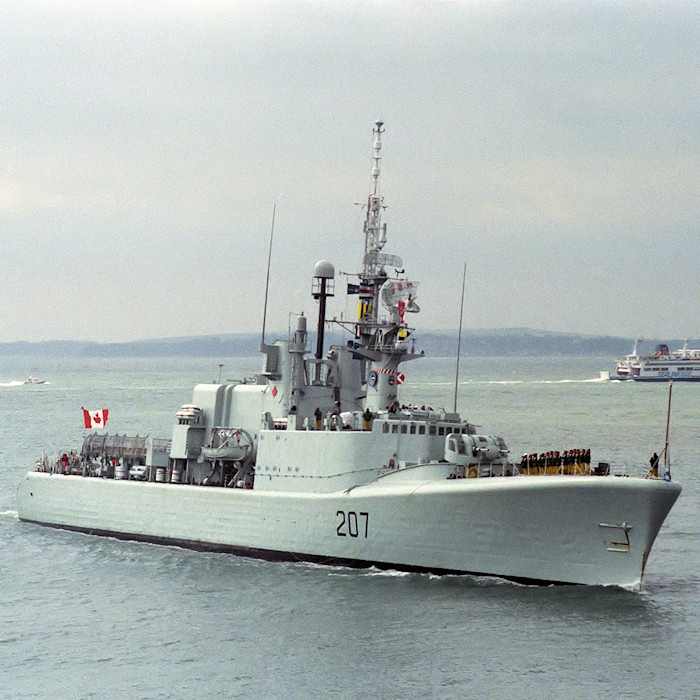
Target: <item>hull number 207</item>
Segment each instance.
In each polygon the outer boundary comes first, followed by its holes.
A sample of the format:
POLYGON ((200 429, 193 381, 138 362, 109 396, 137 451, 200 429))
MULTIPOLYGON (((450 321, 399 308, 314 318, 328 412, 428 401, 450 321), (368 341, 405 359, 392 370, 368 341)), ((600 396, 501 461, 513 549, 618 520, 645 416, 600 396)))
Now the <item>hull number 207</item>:
POLYGON ((356 538, 367 538, 368 532, 368 524, 369 516, 367 512, 359 512, 338 510, 336 514, 337 522, 336 534, 341 537, 349 536, 356 538))

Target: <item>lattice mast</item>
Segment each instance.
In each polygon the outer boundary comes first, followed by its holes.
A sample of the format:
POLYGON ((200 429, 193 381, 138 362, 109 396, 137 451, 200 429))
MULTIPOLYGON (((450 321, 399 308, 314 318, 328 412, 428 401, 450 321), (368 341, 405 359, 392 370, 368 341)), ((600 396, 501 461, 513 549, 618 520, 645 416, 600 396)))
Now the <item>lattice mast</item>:
POLYGON ((358 316, 359 336, 367 341, 367 336, 374 336, 379 319, 379 296, 381 288, 388 278, 384 266, 384 257, 381 252, 386 243, 386 223, 382 223, 382 211, 384 207, 384 200, 380 193, 381 157, 383 122, 377 121, 373 130, 374 139, 373 144, 370 189, 367 200, 364 228, 365 244, 362 271, 360 275, 360 300, 358 316))
POLYGON ((383 122, 377 121, 373 130, 374 139, 373 144, 370 189, 367 201, 364 227, 365 247, 359 289, 360 299, 356 334, 361 346, 355 351, 368 359, 366 379, 367 392, 365 402, 366 407, 373 411, 385 409, 397 401, 397 385, 403 381, 403 375, 398 370, 399 364, 419 356, 408 352, 407 341, 410 332, 404 320, 404 313, 419 311, 414 299, 417 285, 403 278, 402 259, 382 252, 387 240, 387 226, 382 221, 382 214, 385 207, 380 187, 383 122), (380 300, 384 305, 389 316, 380 317, 380 300))

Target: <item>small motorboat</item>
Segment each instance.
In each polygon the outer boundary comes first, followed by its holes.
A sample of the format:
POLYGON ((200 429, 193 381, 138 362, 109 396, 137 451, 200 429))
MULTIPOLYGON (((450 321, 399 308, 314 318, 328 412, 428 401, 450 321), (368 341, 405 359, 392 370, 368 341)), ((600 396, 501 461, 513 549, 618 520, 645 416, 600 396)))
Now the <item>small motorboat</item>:
POLYGON ((26 385, 31 384, 44 384, 45 380, 44 379, 40 379, 34 376, 30 376, 22 383, 26 385))

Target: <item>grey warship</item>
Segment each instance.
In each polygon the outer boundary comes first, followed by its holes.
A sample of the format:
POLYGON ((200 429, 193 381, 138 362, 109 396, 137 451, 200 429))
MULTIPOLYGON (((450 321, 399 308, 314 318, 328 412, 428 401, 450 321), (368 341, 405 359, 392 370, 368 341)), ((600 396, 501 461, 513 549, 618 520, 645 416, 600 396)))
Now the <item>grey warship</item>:
POLYGON ((326 300, 334 294, 335 268, 323 259, 314 268, 312 295, 319 307, 316 346, 312 352, 306 315, 299 315, 288 338, 261 344, 262 368, 253 379, 199 384, 194 388, 191 402, 178 409, 170 438, 137 440, 92 433, 67 462, 45 458, 20 481, 16 504, 21 521, 95 534, 273 559, 424 572, 497 576, 522 582, 609 585, 639 588, 655 537, 682 489, 666 472, 619 476, 613 467, 561 460, 543 465, 512 462, 504 438, 483 433, 455 411, 401 405, 402 364, 420 357, 409 320, 418 314, 418 284, 404 275, 402 258, 385 252, 387 234, 380 180, 383 122, 376 122, 373 129, 371 184, 366 202, 361 263, 351 286, 359 301, 356 321, 340 321, 348 341, 325 348, 326 300))

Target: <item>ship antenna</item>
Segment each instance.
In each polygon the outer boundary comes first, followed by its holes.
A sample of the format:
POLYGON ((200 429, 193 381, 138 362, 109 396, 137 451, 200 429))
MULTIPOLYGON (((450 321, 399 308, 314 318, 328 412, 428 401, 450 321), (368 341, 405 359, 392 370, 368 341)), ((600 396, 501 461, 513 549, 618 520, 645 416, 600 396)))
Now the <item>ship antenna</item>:
POLYGON ((460 315, 458 336, 457 355, 455 379, 454 400, 454 406, 453 411, 457 413, 457 404, 458 386, 460 363, 462 328, 464 303, 466 272, 466 261, 464 264, 462 286, 460 311, 460 315))
POLYGON ((364 226, 365 242, 361 278, 361 286, 365 285, 368 295, 362 304, 362 296, 359 316, 360 324, 366 326, 376 324, 378 317, 378 299, 379 290, 386 278, 380 252, 386 244, 386 224, 382 224, 381 218, 384 205, 380 191, 381 135, 384 131, 382 121, 377 120, 373 129, 374 138, 373 143, 370 189, 367 200, 367 208, 364 226))
POLYGON ((266 281, 264 301, 263 319, 262 324, 262 332, 261 345, 265 346, 265 337, 266 319, 268 299, 269 283, 272 250, 274 229, 276 207, 276 203, 273 204, 272 221, 271 226, 269 246, 267 266, 266 281))
POLYGON ((381 226, 381 211, 383 204, 383 199, 380 195, 380 189, 381 135, 384 131, 382 121, 377 121, 373 130, 375 137, 373 147, 370 192, 368 196, 367 213, 365 225, 365 254, 378 252, 384 246, 386 229, 381 226))

